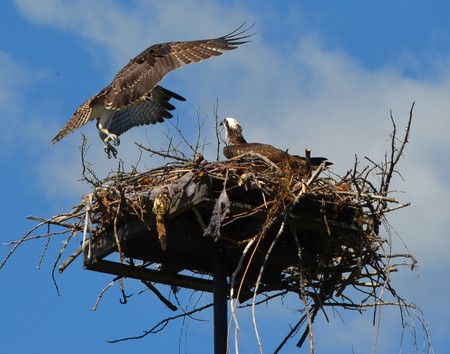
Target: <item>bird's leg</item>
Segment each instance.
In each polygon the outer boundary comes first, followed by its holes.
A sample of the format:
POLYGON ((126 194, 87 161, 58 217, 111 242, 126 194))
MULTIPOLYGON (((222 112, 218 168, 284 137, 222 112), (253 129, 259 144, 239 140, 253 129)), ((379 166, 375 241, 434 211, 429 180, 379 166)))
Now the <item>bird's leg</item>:
POLYGON ((116 158, 117 153, 117 149, 116 149, 111 145, 110 141, 112 141, 115 146, 119 145, 120 141, 116 135, 115 134, 111 134, 106 128, 102 128, 100 124, 97 125, 100 137, 104 143, 104 150, 110 159, 112 155, 112 157, 116 158))
POLYGON ((112 146, 110 142, 111 142, 116 146, 120 145, 120 141, 117 135, 112 133, 108 130, 111 120, 113 113, 111 110, 107 110, 102 113, 100 117, 97 121, 97 126, 100 138, 104 143, 104 150, 108 156, 108 159, 112 157, 116 158, 117 154, 117 150, 112 146))
POLYGON ((100 137, 103 141, 104 143, 109 145, 110 140, 116 147, 120 144, 120 140, 118 136, 115 134, 111 133, 108 129, 110 125, 113 114, 113 110, 105 110, 101 115, 97 122, 97 126, 99 133, 100 137))
POLYGON ((120 140, 118 136, 117 135, 110 132, 109 131, 107 128, 102 127, 100 123, 99 122, 98 127, 100 137, 103 141, 106 144, 110 142, 110 141, 116 146, 118 146, 120 144, 120 140))

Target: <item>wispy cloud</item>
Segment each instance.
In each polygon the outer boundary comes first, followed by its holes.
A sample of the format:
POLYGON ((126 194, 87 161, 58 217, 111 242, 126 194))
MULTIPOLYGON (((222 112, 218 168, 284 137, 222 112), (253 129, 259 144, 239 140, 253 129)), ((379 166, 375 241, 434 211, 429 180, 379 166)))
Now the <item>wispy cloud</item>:
MULTIPOLYGON (((2 141, 2 145, 11 140, 20 123, 16 116, 20 116, 22 110, 23 98, 18 91, 29 84, 29 80, 27 78, 26 70, 24 66, 17 62, 7 53, 0 51, 0 112, 2 116, 2 121, 9 123, 3 125, 3 129, 0 130, 0 141, 2 141)), ((5 154, 5 149, 1 151, 5 154)))
POLYGON ((33 102, 31 91, 36 88, 39 82, 45 74, 40 69, 32 69, 20 62, 10 54, 0 51, 0 113, 2 125, 2 129, 0 129, 0 140, 2 147, 0 151, 0 158, 8 159, 17 158, 18 155, 34 149, 34 145, 42 136, 42 124, 35 124, 35 111, 30 102, 33 102))
MULTIPOLYGON (((101 0, 94 3, 88 0, 71 0, 63 2, 56 0, 44 0, 38 4, 30 0, 14 0, 20 10, 30 21, 60 30, 69 31, 106 50, 108 58, 101 58, 116 67, 122 65, 129 59, 140 51, 153 44, 166 41, 198 39, 208 35, 216 36, 224 34, 232 30, 243 21, 245 14, 238 8, 230 10, 229 7, 215 2, 205 2, 197 0, 187 2, 177 1, 168 3, 160 2, 136 1, 134 6, 130 6, 117 2, 101 0), (227 16, 222 15, 226 12, 227 16)), ((91 50, 86 47, 94 57, 97 49, 91 50)))

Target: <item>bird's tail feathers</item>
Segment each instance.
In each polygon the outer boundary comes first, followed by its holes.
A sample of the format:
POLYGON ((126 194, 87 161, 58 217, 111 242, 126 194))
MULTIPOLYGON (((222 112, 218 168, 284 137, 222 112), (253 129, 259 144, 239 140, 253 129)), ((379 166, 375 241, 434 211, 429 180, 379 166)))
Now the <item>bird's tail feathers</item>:
POLYGON ((311 164, 316 165, 318 165, 324 162, 325 162, 325 165, 328 166, 333 164, 332 162, 326 161, 329 159, 322 157, 311 157, 310 160, 311 160, 311 164))

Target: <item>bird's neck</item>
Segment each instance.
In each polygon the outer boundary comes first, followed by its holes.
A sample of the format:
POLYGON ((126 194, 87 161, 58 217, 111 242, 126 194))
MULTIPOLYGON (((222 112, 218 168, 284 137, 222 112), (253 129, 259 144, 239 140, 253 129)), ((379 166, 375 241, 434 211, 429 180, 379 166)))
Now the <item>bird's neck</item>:
POLYGON ((228 131, 227 134, 227 141, 228 145, 234 145, 243 144, 247 144, 247 142, 244 137, 240 133, 233 131, 228 131))

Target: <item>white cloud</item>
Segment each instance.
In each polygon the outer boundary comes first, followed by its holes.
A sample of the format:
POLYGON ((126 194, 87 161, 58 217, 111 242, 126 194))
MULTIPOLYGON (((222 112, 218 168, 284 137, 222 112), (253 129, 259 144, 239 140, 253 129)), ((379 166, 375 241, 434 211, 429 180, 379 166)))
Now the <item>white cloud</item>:
POLYGON ((244 14, 238 9, 230 9, 213 2, 207 2, 196 0, 185 2, 180 1, 170 2, 162 2, 136 1, 132 7, 116 1, 101 0, 94 2, 87 0, 69 0, 64 2, 57 0, 44 0, 38 3, 31 0, 15 0, 17 7, 30 21, 52 27, 59 30, 69 31, 92 43, 96 46, 100 46, 107 51, 107 56, 100 59, 98 53, 104 56, 103 52, 85 43, 85 48, 95 57, 103 63, 105 61, 117 69, 124 64, 133 56, 150 45, 166 41, 195 39, 225 34, 243 22, 244 14), (227 16, 222 16, 226 10, 227 16))
MULTIPOLYGON (((3 127, 0 131, 0 140, 3 145, 11 141, 14 136, 14 132, 20 130, 20 121, 17 117, 22 111, 23 98, 19 92, 20 88, 28 85, 29 81, 27 78, 27 71, 24 66, 17 62, 7 53, 0 51, 0 107, 1 119, 3 123, 3 127)), ((6 152, 3 148, 0 156, 6 154, 6 152)))

